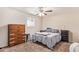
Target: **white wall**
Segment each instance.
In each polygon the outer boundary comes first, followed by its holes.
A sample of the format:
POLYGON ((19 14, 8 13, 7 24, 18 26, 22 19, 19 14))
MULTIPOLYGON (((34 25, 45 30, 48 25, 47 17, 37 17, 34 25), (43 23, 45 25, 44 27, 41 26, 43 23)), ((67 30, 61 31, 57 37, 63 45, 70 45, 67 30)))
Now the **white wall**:
MULTIPOLYGON (((25 21, 27 17, 31 18, 35 18, 36 23, 35 21, 35 27, 29 27, 31 28, 28 27, 29 30, 28 31, 33 32, 39 31, 40 27, 40 24, 41 20, 38 20, 41 18, 28 14, 24 13, 15 9, 11 8, 0 8, 0 16, 1 14, 0 19, 0 26, 3 26, 9 24, 26 24, 26 22, 25 21)), ((27 24, 26 27, 27 28, 27 24)), ((26 30, 27 33, 27 29, 26 30)))
POLYGON ((25 13, 13 8, 0 8, 0 47, 6 46, 7 44, 6 45, 8 38, 7 34, 8 35, 7 33, 7 29, 4 28, 6 28, 8 24, 25 24, 26 26, 26 34, 27 32, 31 33, 31 34, 40 30, 40 20, 39 19, 41 18, 28 14, 29 13, 25 13), (25 22, 27 17, 30 17, 33 18, 31 17, 35 18, 36 23, 35 21, 35 27, 29 27, 31 28, 27 27, 26 22, 25 22))
POLYGON ((79 24, 79 8, 57 8, 56 12, 55 10, 54 13, 50 16, 48 16, 44 17, 42 23, 43 21, 42 29, 45 29, 47 27, 57 28, 59 29, 70 30, 68 31, 72 32, 72 37, 73 35, 72 40, 74 42, 79 42, 79 26, 78 28, 79 24))
POLYGON ((7 46, 8 44, 8 26, 7 25, 5 26, 0 27, 0 48, 3 47, 7 46))

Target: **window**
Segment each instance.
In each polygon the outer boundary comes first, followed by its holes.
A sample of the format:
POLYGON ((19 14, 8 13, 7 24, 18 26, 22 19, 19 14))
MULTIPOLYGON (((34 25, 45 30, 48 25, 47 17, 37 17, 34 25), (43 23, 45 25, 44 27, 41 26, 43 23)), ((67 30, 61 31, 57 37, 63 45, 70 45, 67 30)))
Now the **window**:
POLYGON ((31 19, 27 18, 26 23, 27 21, 27 26, 30 27, 34 27, 35 25, 35 19, 31 19))

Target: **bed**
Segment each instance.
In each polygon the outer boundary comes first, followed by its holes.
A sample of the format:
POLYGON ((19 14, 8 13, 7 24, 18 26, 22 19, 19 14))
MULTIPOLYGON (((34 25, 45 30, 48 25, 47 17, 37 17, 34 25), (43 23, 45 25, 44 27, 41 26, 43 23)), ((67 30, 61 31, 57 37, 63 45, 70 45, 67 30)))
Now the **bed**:
MULTIPOLYGON (((35 34, 32 35, 32 40, 33 42, 37 42, 38 41, 38 42, 41 42, 42 44, 46 45, 46 46, 51 49, 53 48, 53 46, 55 46, 57 42, 58 43, 59 41, 61 41, 61 34, 58 32, 57 31, 53 31, 52 28, 51 31, 50 30, 48 31, 48 28, 47 31, 43 31, 43 32, 37 32, 35 34)), ((49 28, 50 29, 50 28, 49 28)), ((56 29, 55 30, 56 30, 56 29)))

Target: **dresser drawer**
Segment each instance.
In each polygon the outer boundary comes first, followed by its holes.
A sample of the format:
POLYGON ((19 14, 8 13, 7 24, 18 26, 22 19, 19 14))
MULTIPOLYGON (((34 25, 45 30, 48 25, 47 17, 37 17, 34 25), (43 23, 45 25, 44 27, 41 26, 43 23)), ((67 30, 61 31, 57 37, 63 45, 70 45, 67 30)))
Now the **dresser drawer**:
POLYGON ((7 45, 12 46, 26 42, 25 41, 25 25, 17 24, 9 24, 8 27, 8 42, 9 44, 7 45))
POLYGON ((69 31, 67 30, 61 30, 61 41, 63 41, 68 42, 69 40, 69 31))

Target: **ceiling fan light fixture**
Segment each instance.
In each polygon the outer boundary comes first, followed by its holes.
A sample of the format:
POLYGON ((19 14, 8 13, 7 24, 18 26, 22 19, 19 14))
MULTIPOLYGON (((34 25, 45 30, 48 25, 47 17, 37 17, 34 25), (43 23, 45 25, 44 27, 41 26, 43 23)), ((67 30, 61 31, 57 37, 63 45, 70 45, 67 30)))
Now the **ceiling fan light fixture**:
POLYGON ((39 16, 44 16, 44 13, 39 13, 39 16))

